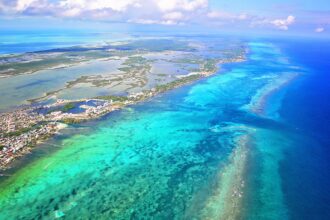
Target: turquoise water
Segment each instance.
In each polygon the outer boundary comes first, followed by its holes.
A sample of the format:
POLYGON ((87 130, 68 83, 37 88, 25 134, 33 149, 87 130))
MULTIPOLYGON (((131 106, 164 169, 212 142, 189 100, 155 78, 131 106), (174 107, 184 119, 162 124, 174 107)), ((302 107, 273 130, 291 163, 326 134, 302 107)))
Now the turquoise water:
POLYGON ((281 49, 272 43, 251 42, 249 58, 246 62, 228 65, 220 72, 211 77, 156 97, 150 101, 112 113, 101 120, 70 128, 71 135, 62 135, 50 143, 57 145, 56 150, 43 154, 36 153, 35 158, 0 183, 0 219, 52 219, 56 218, 71 219, 275 219, 290 219, 292 210, 283 184, 282 163, 288 151, 294 144, 294 140, 300 138, 294 127, 288 125, 279 113, 282 101, 291 82, 306 74, 306 69, 298 67, 281 49))
POLYGON ((120 33, 92 33, 89 31, 73 31, 65 30, 67 31, 52 30, 54 31, 46 30, 48 31, 42 30, 38 31, 34 30, 26 31, 20 31, 0 30, 0 55, 5 54, 15 54, 27 52, 32 52, 65 47, 81 45, 90 44, 95 44, 105 42, 109 42, 119 40, 125 40, 131 38, 128 34, 120 33))

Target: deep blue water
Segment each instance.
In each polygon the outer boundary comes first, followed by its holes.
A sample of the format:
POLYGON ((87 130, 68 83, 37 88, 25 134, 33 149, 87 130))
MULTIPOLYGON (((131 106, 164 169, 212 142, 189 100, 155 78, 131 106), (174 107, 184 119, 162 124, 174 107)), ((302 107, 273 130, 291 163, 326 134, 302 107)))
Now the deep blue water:
POLYGON ((282 162, 283 188, 286 192, 288 201, 293 219, 330 219, 330 112, 330 41, 320 40, 300 40, 290 41, 280 42, 281 48, 293 59, 308 69, 307 73, 299 78, 288 90, 283 100, 280 112, 283 119, 291 125, 296 127, 298 134, 295 141, 294 147, 286 152, 286 159, 282 162))
POLYGON ((301 41, 290 42, 292 41, 287 42, 281 46, 292 58, 306 67, 310 72, 304 76, 294 85, 290 88, 289 92, 285 98, 283 104, 283 110, 280 114, 286 119, 300 128, 305 129, 317 136, 329 141, 330 127, 329 128, 330 116, 330 65, 330 41, 323 41, 299 40, 301 41))

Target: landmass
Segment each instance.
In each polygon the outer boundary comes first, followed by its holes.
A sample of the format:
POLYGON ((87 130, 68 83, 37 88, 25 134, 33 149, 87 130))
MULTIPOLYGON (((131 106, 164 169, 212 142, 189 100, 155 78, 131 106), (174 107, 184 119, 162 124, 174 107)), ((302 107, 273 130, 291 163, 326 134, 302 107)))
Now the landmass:
POLYGON ((36 73, 45 69, 60 68, 64 71, 69 67, 93 60, 121 60, 120 66, 115 73, 90 75, 84 75, 67 82, 63 88, 46 92, 40 97, 26 100, 27 104, 11 109, 0 114, 0 170, 6 170, 15 159, 30 152, 33 147, 57 133, 67 125, 97 118, 116 110, 148 99, 156 95, 190 83, 218 72, 220 64, 245 61, 247 50, 242 42, 230 46, 217 48, 213 45, 208 45, 204 42, 175 41, 171 40, 138 40, 138 41, 115 43, 100 46, 63 48, 17 55, 4 56, 0 58, 0 75, 5 78, 36 73), (89 98, 71 99, 63 99, 56 97, 63 91, 86 84, 94 88, 111 88, 109 94, 104 94, 89 98), (157 65, 174 66, 178 69, 161 72, 156 70, 157 65), (212 57, 204 56, 205 51, 212 52, 212 57))

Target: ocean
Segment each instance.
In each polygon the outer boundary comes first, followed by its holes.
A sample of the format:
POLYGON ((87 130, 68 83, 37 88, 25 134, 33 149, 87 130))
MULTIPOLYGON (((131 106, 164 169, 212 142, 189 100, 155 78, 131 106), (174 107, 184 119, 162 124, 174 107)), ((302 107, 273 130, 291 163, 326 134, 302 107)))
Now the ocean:
POLYGON ((329 134, 330 92, 328 72, 330 63, 330 42, 320 40, 262 39, 251 39, 249 43, 248 59, 244 62, 224 65, 218 73, 210 77, 160 95, 150 100, 109 114, 101 119, 70 127, 37 149, 14 170, 8 171, 10 176, 2 179, 0 183, 0 219, 105 219, 277 219, 330 219, 330 175, 328 171, 330 166, 329 154, 330 138, 329 134))
POLYGON ((36 30, 30 31, 22 31, 4 30, 0 32, 0 55, 12 54, 16 54, 28 52, 32 52, 45 50, 59 48, 75 46, 82 45, 90 45, 114 41, 119 40, 125 40, 131 38, 131 36, 127 34, 123 33, 92 33, 88 31, 65 31, 51 30, 47 31, 43 30, 37 31, 36 30))
POLYGON ((287 195, 288 205, 290 209, 290 213, 293 219, 330 219, 330 174, 329 170, 330 166, 330 82, 329 72, 330 66, 330 40, 304 40, 298 39, 280 43, 284 51, 298 63, 308 69, 307 73, 290 86, 284 99, 280 111, 281 116, 286 123, 296 128, 298 136, 293 145, 286 153, 285 159, 283 162, 281 171, 283 180, 283 188, 287 195))

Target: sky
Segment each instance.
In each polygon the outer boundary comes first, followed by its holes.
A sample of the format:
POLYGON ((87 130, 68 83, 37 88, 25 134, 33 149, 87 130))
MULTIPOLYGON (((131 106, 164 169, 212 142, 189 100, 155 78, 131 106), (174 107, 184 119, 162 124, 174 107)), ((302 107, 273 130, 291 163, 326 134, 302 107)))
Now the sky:
POLYGON ((190 30, 200 30, 216 32, 233 32, 237 31, 244 32, 276 33, 287 34, 293 33, 323 35, 330 34, 330 0, 270 0, 266 1, 254 0, 184 0, 0 0, 0 30, 15 29, 61 28, 84 29, 104 29, 112 27, 127 29, 133 28, 137 29, 190 30))

